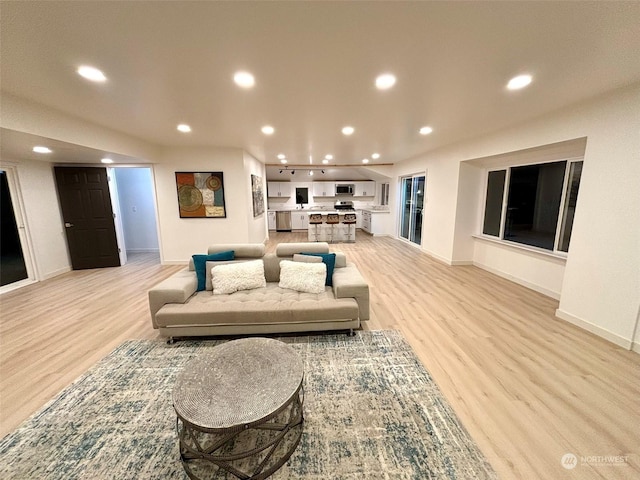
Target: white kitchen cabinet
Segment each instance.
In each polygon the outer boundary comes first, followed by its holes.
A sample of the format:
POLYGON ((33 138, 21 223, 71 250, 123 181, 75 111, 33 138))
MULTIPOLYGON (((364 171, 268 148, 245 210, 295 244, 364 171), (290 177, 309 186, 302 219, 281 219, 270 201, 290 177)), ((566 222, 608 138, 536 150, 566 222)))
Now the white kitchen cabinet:
POLYGON ((291 182, 267 182, 268 193, 268 197, 291 197, 292 191, 291 182))
POLYGON ((355 182, 355 188, 354 197, 364 197, 368 196, 371 197, 375 196, 375 181, 366 181, 362 182, 355 182))
POLYGON ((291 212, 291 226, 292 230, 308 230, 308 223, 309 217, 308 213, 297 210, 291 212))
POLYGON ((363 210, 357 210, 356 213, 356 229, 362 229, 363 210))
POLYGON ((367 232, 368 233, 373 233, 372 230, 372 221, 371 223, 372 216, 371 212, 367 211, 363 211, 362 214, 362 230, 367 232))
POLYGON ((314 197, 331 197, 335 196, 336 192, 335 182, 312 182, 312 192, 314 197))
POLYGON ((362 210, 362 230, 372 235, 390 235, 392 231, 391 220, 391 216, 389 211, 372 210, 362 210))
POLYGON ((268 223, 268 229, 271 230, 276 230, 276 213, 275 211, 273 212, 269 212, 267 213, 268 223))

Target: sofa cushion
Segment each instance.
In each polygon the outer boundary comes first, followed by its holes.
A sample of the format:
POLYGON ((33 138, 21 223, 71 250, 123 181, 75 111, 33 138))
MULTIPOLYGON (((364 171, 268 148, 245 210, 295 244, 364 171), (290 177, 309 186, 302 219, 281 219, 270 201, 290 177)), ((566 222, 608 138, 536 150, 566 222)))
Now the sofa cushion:
POLYGON ((224 251, 213 254, 203 255, 205 254, 196 254, 192 256, 194 267, 198 281, 197 291, 201 291, 206 289, 206 261, 226 261, 234 259, 234 250, 227 250, 229 251, 224 251))
POLYGON ((265 253, 265 245, 261 243, 241 243, 237 244, 224 244, 212 245, 208 247, 208 253, 211 254, 227 250, 234 250, 235 254, 235 258, 262 258, 265 253))
POLYGON ((337 320, 356 319, 359 315, 359 308, 355 298, 335 298, 332 289, 327 286, 322 294, 305 293, 279 287, 277 283, 267 283, 266 287, 252 290, 242 291, 227 295, 212 295, 208 292, 198 292, 183 303, 172 303, 164 305, 156 315, 156 321, 159 327, 176 326, 191 326, 253 324, 277 324, 319 322, 337 320))
POLYGON ((280 261, 280 276, 279 287, 291 289, 301 292, 314 293, 318 294, 324 291, 326 276, 326 265, 323 263, 305 263, 286 260, 280 261))
POLYGON ((253 260, 246 262, 215 266, 212 270, 212 283, 214 295, 230 294, 242 290, 250 290, 266 286, 266 281, 264 271, 264 264, 262 260, 253 260))
POLYGON ((289 257, 303 252, 324 253, 329 253, 329 244, 325 242, 300 242, 298 243, 281 243, 276 246, 276 255, 279 257, 289 257))
POLYGON ((302 252, 302 255, 305 255, 321 257, 323 262, 327 266, 326 273, 325 286, 332 286, 332 280, 333 272, 335 267, 336 259, 336 253, 320 253, 306 252, 302 252))
POLYGON ((321 257, 299 254, 294 254, 293 257, 293 262, 312 263, 323 263, 323 261, 321 257))

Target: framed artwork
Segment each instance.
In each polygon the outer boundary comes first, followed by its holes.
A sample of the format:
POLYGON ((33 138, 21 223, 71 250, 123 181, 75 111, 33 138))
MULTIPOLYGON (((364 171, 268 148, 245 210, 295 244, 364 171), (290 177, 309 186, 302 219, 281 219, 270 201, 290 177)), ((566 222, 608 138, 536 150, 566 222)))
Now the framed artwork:
POLYGON ((179 211, 181 218, 226 218, 226 213, 224 195, 223 172, 175 172, 176 180, 179 211))
POLYGON ((253 206, 253 216, 256 217, 264 213, 264 199, 262 177, 251 174, 251 179, 252 190, 253 206))

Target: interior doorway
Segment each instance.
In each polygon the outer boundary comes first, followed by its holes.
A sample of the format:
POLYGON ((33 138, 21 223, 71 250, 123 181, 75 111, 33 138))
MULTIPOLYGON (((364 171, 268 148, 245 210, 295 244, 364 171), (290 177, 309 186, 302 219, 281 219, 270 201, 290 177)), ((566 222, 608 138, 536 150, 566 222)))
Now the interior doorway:
POLYGON ((131 254, 144 253, 155 253, 159 264, 159 246, 156 207, 152 176, 150 167, 55 167, 58 191, 65 224, 65 231, 73 269, 97 268, 123 265, 127 263, 131 254))
POLYGON ((159 246, 157 222, 156 201, 154 192, 152 171, 150 167, 118 167, 109 169, 115 182, 115 200, 118 210, 117 215, 120 220, 117 227, 122 229, 119 240, 120 248, 125 252, 127 256, 145 253, 157 254, 159 263, 159 246))
POLYGON ((401 193, 400 204, 400 215, 399 236, 417 245, 421 245, 422 235, 423 215, 423 211, 425 192, 425 175, 417 175, 402 177, 400 184, 401 193))

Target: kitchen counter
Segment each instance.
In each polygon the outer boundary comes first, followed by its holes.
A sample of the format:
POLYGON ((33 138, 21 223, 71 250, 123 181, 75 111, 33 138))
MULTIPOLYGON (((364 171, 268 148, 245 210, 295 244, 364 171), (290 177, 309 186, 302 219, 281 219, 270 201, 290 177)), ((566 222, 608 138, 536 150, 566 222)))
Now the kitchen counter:
POLYGON ((353 210, 310 210, 306 212, 309 217, 314 214, 318 214, 322 216, 323 223, 319 224, 308 224, 308 241, 324 241, 332 243, 343 242, 355 242, 355 238, 356 224, 343 224, 342 221, 344 218, 345 214, 351 214, 357 216, 357 212, 353 210), (341 223, 331 225, 326 223, 326 218, 328 214, 338 214, 341 223))
POLYGON ((316 214, 325 215, 330 214, 334 214, 343 215, 346 213, 351 213, 355 214, 356 212, 352 210, 351 211, 337 210, 311 210, 304 212, 309 215, 316 214))
POLYGON ((358 209, 358 210, 362 210, 364 212, 368 212, 373 214, 384 213, 390 213, 390 210, 371 209, 367 208, 358 209))
POLYGON ((323 213, 336 211, 334 209, 326 208, 327 209, 317 208, 306 208, 302 209, 289 207, 281 207, 277 208, 268 208, 267 210, 268 212, 287 211, 304 213, 309 212, 323 213))

